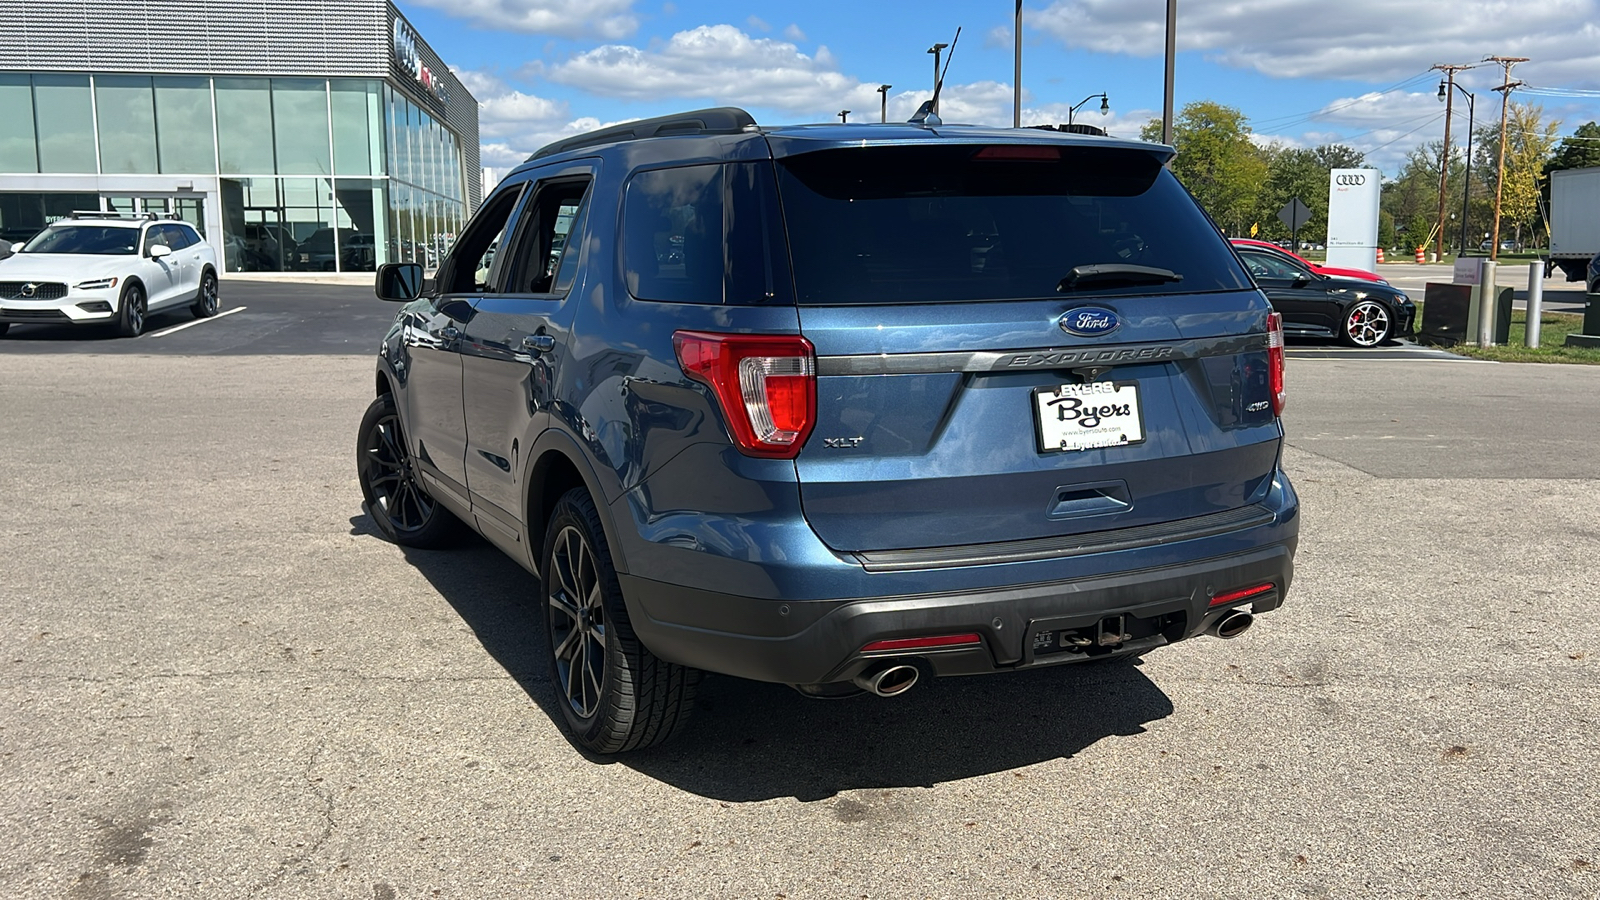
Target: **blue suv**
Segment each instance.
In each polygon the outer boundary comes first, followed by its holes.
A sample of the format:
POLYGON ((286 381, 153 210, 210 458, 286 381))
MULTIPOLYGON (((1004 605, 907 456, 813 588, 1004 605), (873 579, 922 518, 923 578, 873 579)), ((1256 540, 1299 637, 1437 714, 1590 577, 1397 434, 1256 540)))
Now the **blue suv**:
POLYGON ((556 696, 577 744, 603 754, 652 746, 684 725, 703 671, 792 685, 809 696, 899 695, 919 679, 1124 658, 1203 633, 1232 638, 1285 599, 1298 535, 1298 499, 1281 467, 1283 387, 1282 323, 1219 232, 1165 167, 1171 147, 1047 129, 1003 129, 938 123, 760 127, 741 109, 714 109, 636 122, 561 141, 536 153, 492 191, 429 282, 418 264, 386 264, 376 276, 379 297, 406 302, 381 346, 373 401, 360 427, 357 465, 369 515, 387 537, 405 546, 439 547, 464 523, 537 575, 556 696))

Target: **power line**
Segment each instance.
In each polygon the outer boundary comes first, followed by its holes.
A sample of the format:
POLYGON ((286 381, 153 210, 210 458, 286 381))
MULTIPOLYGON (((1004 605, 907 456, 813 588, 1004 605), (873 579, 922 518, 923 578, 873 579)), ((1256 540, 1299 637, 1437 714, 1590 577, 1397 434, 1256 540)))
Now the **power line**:
POLYGON ((1251 124, 1260 127, 1269 127, 1275 129, 1286 128, 1361 104, 1372 97, 1385 95, 1413 85, 1424 80, 1431 80, 1431 69, 1379 91, 1368 93, 1341 104, 1326 106, 1310 112, 1291 114, 1259 120, 1251 124))
POLYGON ((1389 141, 1366 150, 1361 151, 1365 154, 1375 153, 1375 152, 1393 144, 1427 127, 1444 118, 1444 113, 1440 112, 1421 125, 1389 141))

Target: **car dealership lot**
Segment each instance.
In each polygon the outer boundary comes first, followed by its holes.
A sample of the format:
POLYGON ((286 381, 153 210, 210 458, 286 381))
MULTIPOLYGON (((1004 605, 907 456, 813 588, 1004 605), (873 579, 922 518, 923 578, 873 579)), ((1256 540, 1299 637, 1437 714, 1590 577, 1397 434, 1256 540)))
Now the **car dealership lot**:
POLYGON ((699 717, 677 741, 649 754, 601 761, 580 756, 555 727, 528 575, 482 544, 451 552, 405 551, 374 538, 354 480, 354 427, 370 395, 373 347, 394 308, 344 287, 223 283, 223 306, 246 310, 163 338, 97 341, 32 339, 23 327, 1 342, 0 673, 0 883, 9 897, 866 897, 1110 895, 1157 897, 1584 897, 1600 893, 1600 770, 1596 739, 1600 632, 1591 600, 1600 552, 1598 369, 1369 359, 1360 353, 1290 361, 1287 464, 1306 506, 1297 578, 1287 604, 1236 641, 1198 640, 1154 653, 1140 664, 925 682, 900 700, 809 701, 783 687, 713 678, 699 717))

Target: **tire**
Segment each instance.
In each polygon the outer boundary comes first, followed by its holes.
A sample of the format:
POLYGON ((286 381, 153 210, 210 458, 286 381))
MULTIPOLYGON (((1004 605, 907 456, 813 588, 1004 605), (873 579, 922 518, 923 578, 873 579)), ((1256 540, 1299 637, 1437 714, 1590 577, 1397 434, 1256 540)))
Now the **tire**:
POLYGON ((660 744, 681 730, 690 717, 702 674, 699 670, 662 661, 646 650, 632 630, 598 513, 586 488, 568 490, 557 503, 549 520, 541 560, 541 595, 552 683, 564 724, 578 745, 596 754, 611 754, 642 749, 660 744))
POLYGON ((199 288, 196 299, 190 308, 194 316, 199 319, 214 317, 219 308, 218 284, 216 274, 207 268, 202 274, 199 288))
POLYGON ((130 338, 137 337, 143 332, 147 316, 147 298, 143 288, 138 282, 131 282, 124 288, 119 301, 119 315, 117 324, 118 334, 123 337, 130 338))
POLYGON ((369 515, 382 535, 393 543, 408 547, 434 549, 449 545, 460 535, 462 526, 459 520, 437 503, 427 491, 413 465, 392 394, 383 394, 370 404, 361 422, 357 446, 358 478, 369 515))
POLYGON ((1394 316, 1383 304, 1373 300, 1362 300, 1349 307, 1343 314, 1340 337, 1348 345, 1360 348, 1371 348, 1380 346, 1389 340, 1394 327, 1394 316))

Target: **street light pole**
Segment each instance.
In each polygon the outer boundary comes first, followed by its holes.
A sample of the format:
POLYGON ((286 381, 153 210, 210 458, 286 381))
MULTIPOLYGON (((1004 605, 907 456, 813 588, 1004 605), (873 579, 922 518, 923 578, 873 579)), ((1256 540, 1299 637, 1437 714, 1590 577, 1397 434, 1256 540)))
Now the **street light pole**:
POLYGON ((940 59, 942 51, 950 45, 944 43, 935 43, 927 52, 933 55, 934 92, 931 110, 932 115, 937 115, 940 73, 940 59))
POLYGON ((1440 84, 1439 97, 1447 106, 1443 148, 1441 156, 1437 226, 1437 255, 1439 262, 1443 260, 1446 252, 1445 219, 1447 182, 1451 143, 1451 130, 1453 119, 1454 76, 1456 72, 1472 68, 1467 65, 1453 65, 1439 64, 1431 68, 1445 72, 1446 80, 1440 84))
POLYGON ((842 123, 847 123, 847 118, 851 111, 847 109, 845 110, 841 110, 838 114, 842 123))
POLYGON ((1459 90, 1466 96, 1469 107, 1469 122, 1465 161, 1465 171, 1460 232, 1460 244, 1459 253, 1464 254, 1467 249, 1468 206, 1470 195, 1470 181, 1472 161, 1472 152, 1475 123, 1475 95, 1457 84, 1453 86, 1455 90, 1459 90))
POLYGON ((881 84, 877 90, 881 96, 881 106, 880 123, 886 123, 887 95, 887 91, 893 86, 889 84, 881 84))
POLYGON ((1073 106, 1069 107, 1068 116, 1068 125, 1070 126, 1073 122, 1073 116, 1075 112, 1090 100, 1097 98, 1102 100, 1100 112, 1103 116, 1109 114, 1109 108, 1108 95, 1103 92, 1096 94, 1092 94, 1073 106))
POLYGON ((1174 82, 1177 0, 1167 0, 1165 76, 1162 127, 1162 143, 1172 145, 1174 106, 1174 82))
POLYGON ((1022 0, 1016 0, 1015 9, 1014 38, 1014 107, 1013 128, 1020 128, 1021 96, 1022 64, 1022 0))

